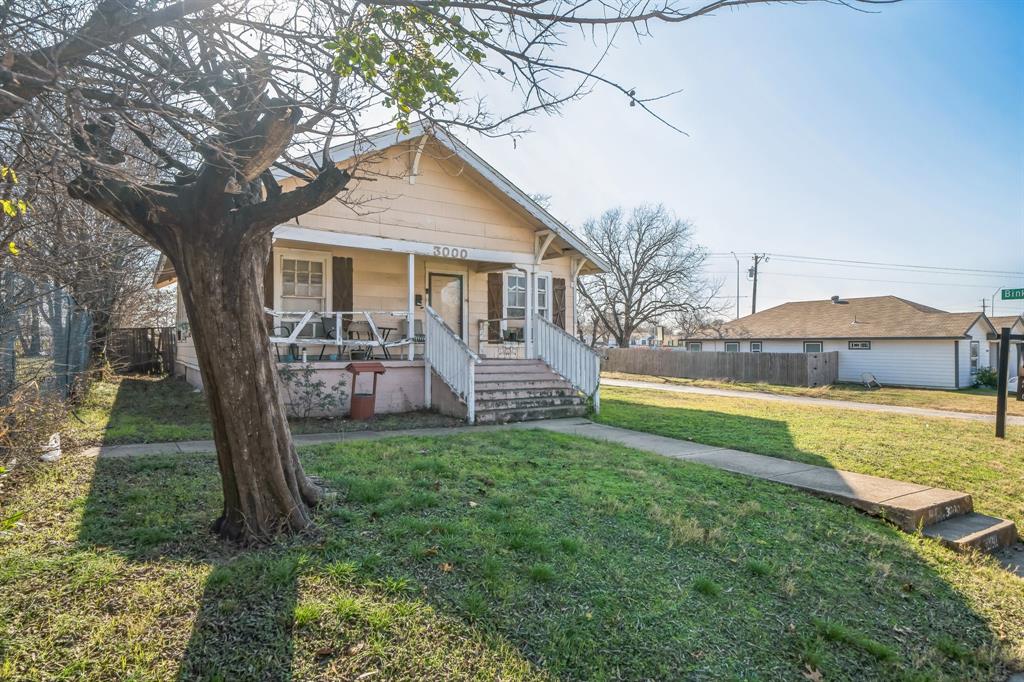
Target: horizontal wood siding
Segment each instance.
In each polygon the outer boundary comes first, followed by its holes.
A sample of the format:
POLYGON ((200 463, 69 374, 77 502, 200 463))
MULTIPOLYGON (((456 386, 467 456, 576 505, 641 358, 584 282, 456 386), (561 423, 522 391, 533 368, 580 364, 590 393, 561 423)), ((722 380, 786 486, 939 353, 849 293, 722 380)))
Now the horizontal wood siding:
POLYGON ((602 371, 697 379, 724 379, 745 382, 797 386, 816 386, 836 383, 838 376, 838 354, 834 352, 810 353, 689 352, 676 350, 631 348, 627 349, 608 349, 602 365, 602 371))
MULTIPOLYGON (((863 374, 870 373, 883 385, 913 386, 936 388, 954 388, 954 341, 949 339, 891 340, 871 340, 871 348, 867 350, 849 350, 848 341, 825 341, 825 351, 834 350, 840 353, 839 381, 859 383, 863 374)), ((967 341, 962 341, 961 346, 967 345, 967 341)), ((964 363, 968 360, 965 354, 964 363)), ((966 353, 969 349, 962 349, 966 353)))
MULTIPOLYGON (((433 141, 425 147, 414 184, 407 180, 413 145, 403 143, 389 149, 360 167, 360 174, 366 178, 353 181, 346 192, 349 205, 329 201, 295 220, 300 226, 328 231, 402 239, 442 245, 520 252, 525 260, 530 260, 533 251, 535 231, 540 225, 509 199, 476 177, 474 171, 433 141)), ((285 180, 284 187, 290 190, 297 181, 285 180)))

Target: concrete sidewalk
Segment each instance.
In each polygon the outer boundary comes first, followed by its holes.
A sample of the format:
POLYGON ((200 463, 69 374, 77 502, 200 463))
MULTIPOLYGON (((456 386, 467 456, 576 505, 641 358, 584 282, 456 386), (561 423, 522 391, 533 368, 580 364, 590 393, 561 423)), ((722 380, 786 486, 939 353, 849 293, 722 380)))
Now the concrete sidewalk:
MULTIPOLYGON (((854 507, 870 514, 884 517, 907 532, 923 529, 924 533, 958 550, 974 548, 992 551, 1012 544, 1017 539, 1014 523, 974 513, 971 495, 965 493, 877 477, 650 434, 596 423, 580 418, 571 418, 495 425, 296 435, 297 446, 378 439, 402 436, 439 436, 516 429, 540 429, 611 442, 672 458, 696 462, 731 472, 783 484, 854 507)), ((112 446, 87 449, 87 455, 111 458, 164 454, 214 452, 213 441, 186 442, 112 446)))
MULTIPOLYGON (((631 388, 657 390, 682 393, 771 401, 791 404, 898 414, 916 416, 935 417, 994 423, 995 419, 994 415, 960 412, 926 408, 868 403, 854 401, 772 394, 761 392, 711 388, 628 380, 602 378, 600 385, 631 388)), ((1006 424, 1024 426, 1024 416, 1007 415, 1006 424)))

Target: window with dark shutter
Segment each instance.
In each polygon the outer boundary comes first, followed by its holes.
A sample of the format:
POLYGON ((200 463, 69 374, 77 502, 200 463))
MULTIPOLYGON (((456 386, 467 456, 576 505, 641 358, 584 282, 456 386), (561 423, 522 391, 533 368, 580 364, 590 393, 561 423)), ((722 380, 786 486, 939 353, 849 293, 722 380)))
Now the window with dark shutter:
MULTIPOLYGON (((354 306, 353 297, 353 259, 349 257, 332 257, 332 272, 331 311, 352 311, 354 306)), ((351 316, 342 316, 342 330, 347 329, 347 325, 351 316)))
POLYGON ((487 283, 487 315, 489 320, 488 327, 488 341, 497 342, 501 340, 500 318, 503 314, 503 274, 499 272, 497 273, 489 273, 487 283))
MULTIPOLYGON (((265 269, 264 280, 264 307, 272 310, 275 309, 274 272, 274 262, 273 249, 271 249, 270 256, 265 269)), ((265 319, 270 335, 274 335, 273 325, 274 319, 272 315, 266 314, 265 319)))

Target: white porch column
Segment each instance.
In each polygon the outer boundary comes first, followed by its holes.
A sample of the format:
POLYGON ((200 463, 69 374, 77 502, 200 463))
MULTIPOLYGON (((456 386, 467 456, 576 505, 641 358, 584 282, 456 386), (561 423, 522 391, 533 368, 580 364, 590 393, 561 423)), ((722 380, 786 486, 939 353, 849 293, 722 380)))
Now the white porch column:
POLYGON ((409 342, 407 356, 410 361, 414 359, 415 349, 415 344, 413 340, 415 339, 415 258, 414 253, 410 252, 407 259, 408 279, 408 286, 407 329, 406 337, 409 342))
POLYGON ((534 359, 533 327, 534 317, 536 305, 535 296, 535 268, 531 267, 526 273, 526 300, 524 332, 525 340, 525 354, 527 359, 534 359))

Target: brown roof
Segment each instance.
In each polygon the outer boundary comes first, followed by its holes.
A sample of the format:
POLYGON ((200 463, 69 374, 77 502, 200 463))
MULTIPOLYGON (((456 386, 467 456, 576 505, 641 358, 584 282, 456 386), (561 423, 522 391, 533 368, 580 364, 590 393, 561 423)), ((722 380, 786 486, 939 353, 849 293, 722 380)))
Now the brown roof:
POLYGON ((978 312, 951 313, 893 296, 841 299, 840 304, 827 300, 808 301, 787 303, 698 333, 693 338, 808 339, 889 338, 957 338, 965 336, 968 330, 982 314, 978 312))
POLYGON ((1003 316, 989 317, 989 319, 995 328, 997 332, 1003 327, 1014 327, 1019 322, 1024 321, 1021 315, 1012 315, 1010 316, 1003 316))

